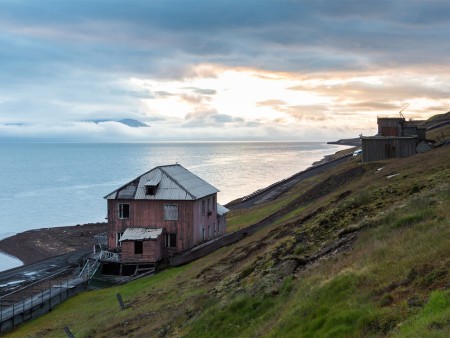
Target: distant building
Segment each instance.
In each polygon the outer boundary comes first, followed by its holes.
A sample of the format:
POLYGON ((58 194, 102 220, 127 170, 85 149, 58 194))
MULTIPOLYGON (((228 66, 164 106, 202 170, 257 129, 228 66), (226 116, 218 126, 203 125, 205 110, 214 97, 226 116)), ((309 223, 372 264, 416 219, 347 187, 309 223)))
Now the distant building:
POLYGON ((229 210, 217 203, 217 194, 219 190, 178 164, 157 167, 145 173, 112 192, 106 196, 108 208, 108 248, 121 253, 120 261, 124 263, 139 262, 157 262, 165 257, 170 256, 178 252, 188 250, 201 243, 221 236, 226 233, 226 215, 229 210))
POLYGON ((363 162, 368 162, 394 158, 401 158, 415 155, 419 150, 427 148, 424 144, 425 140, 426 129, 419 126, 424 121, 406 121, 404 117, 399 118, 377 118, 378 128, 378 135, 370 137, 361 137, 362 143, 362 158, 363 162), (421 145, 418 150, 419 143, 421 145))

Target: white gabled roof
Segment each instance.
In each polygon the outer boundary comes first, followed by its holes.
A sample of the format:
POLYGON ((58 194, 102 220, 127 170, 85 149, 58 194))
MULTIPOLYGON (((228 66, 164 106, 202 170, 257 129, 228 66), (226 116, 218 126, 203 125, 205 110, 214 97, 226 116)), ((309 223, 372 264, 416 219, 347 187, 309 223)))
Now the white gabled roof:
POLYGON ((106 199, 138 199, 171 200, 196 200, 218 192, 219 190, 178 164, 173 165, 161 166, 155 168, 131 181, 120 188, 105 196, 106 199), (157 186, 155 195, 146 195, 146 186, 150 185, 157 186))
POLYGON ((162 228, 127 228, 124 232, 120 239, 120 241, 124 241, 131 240, 131 241, 138 240, 149 240, 156 239, 162 234, 163 230, 162 228))

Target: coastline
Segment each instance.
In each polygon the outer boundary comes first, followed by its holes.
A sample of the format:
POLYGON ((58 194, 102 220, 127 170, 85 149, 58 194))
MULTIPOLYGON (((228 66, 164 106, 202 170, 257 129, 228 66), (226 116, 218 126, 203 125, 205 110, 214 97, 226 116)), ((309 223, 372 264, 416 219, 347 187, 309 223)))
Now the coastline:
MULTIPOLYGON (((107 231, 107 222, 100 222, 98 223, 90 223, 68 226, 34 229, 19 233, 9 237, 0 240, 0 254, 4 254, 21 261, 25 265, 31 264, 67 253, 82 249, 87 249, 93 247, 93 236, 107 231)), ((326 162, 343 153, 348 151, 352 148, 348 148, 325 156, 320 160, 313 163, 310 165, 326 162)), ((334 143, 338 145, 344 145, 351 147, 351 144, 334 143)))
POLYGON ((360 147, 361 145, 361 139, 359 138, 353 138, 349 139, 339 139, 341 140, 327 142, 327 144, 336 145, 345 145, 355 147, 360 147))
POLYGON ((106 231, 107 228, 106 223, 87 223, 87 224, 49 228, 45 228, 29 230, 0 240, 0 252, 17 259, 23 262, 23 265, 27 265, 56 256, 81 249, 89 248, 93 246, 93 236, 106 231))

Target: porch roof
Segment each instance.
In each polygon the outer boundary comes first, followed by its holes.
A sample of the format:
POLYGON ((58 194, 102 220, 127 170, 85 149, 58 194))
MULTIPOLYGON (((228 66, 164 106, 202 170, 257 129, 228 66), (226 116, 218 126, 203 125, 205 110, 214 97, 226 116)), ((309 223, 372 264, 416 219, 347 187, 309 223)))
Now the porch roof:
POLYGON ((139 240, 152 240, 156 239, 162 234, 163 230, 162 228, 127 228, 124 232, 120 239, 121 243, 123 241, 132 240, 130 241, 139 240))
POLYGON ((217 213, 220 217, 221 216, 229 212, 230 210, 227 208, 218 203, 217 204, 217 213))

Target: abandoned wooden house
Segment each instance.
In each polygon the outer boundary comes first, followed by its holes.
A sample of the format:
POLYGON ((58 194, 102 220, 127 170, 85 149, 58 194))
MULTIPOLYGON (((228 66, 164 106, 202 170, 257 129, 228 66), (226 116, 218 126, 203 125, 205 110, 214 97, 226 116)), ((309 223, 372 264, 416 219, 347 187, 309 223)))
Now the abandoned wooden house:
POLYGON ((189 250, 195 246, 223 235, 226 231, 226 215, 229 210, 217 203, 217 194, 219 190, 180 165, 176 164, 157 167, 145 173, 112 192, 106 196, 108 209, 107 213, 108 225, 108 250, 120 253, 120 262, 124 264, 143 263, 155 263, 178 252, 189 250))
POLYGON ((425 139, 426 129, 419 126, 422 121, 406 121, 405 117, 393 118, 382 118, 378 117, 377 121, 378 125, 378 134, 370 137, 361 137, 362 143, 362 162, 368 162, 394 158, 399 158, 411 156, 419 152, 426 151, 429 147, 425 139))

